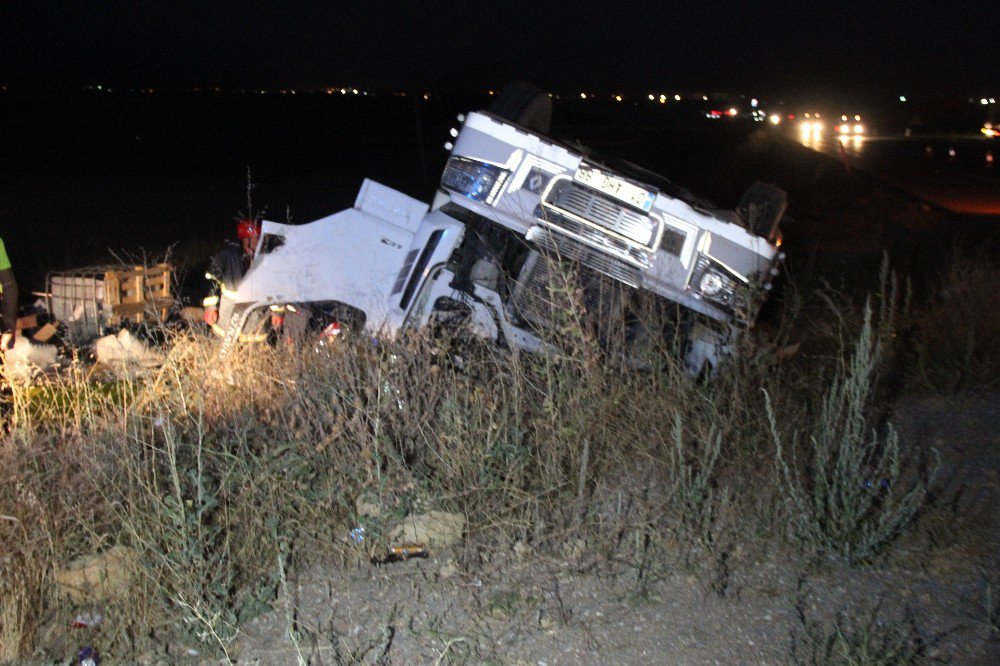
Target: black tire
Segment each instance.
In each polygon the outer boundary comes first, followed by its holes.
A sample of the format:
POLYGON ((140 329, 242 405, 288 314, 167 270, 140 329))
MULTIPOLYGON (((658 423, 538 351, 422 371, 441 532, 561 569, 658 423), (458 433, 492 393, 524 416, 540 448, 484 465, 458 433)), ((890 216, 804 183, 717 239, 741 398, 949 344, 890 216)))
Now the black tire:
POLYGON ((746 227, 756 235, 771 239, 774 235, 787 207, 787 195, 785 191, 774 185, 766 184, 758 181, 753 183, 743 195, 736 209, 738 214, 746 227))
POLYGON ((530 130, 543 134, 548 134, 551 126, 552 108, 552 103, 547 93, 534 85, 520 81, 516 81, 509 84, 502 89, 487 110, 495 115, 515 123, 530 130))

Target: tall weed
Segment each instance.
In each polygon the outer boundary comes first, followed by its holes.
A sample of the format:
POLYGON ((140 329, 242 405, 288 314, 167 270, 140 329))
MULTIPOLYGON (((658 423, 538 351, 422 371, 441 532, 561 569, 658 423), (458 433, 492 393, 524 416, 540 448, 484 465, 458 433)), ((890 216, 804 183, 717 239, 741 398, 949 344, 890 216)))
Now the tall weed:
POLYGON ((937 467, 929 472, 927 480, 920 477, 917 461, 904 459, 897 432, 890 424, 881 438, 871 414, 882 362, 882 342, 873 324, 871 310, 866 307, 862 326, 853 348, 829 380, 827 388, 799 427, 779 428, 779 416, 769 393, 765 392, 766 407, 774 450, 774 462, 793 536, 804 549, 816 555, 834 557, 854 563, 869 559, 877 554, 910 523, 925 501, 937 467))

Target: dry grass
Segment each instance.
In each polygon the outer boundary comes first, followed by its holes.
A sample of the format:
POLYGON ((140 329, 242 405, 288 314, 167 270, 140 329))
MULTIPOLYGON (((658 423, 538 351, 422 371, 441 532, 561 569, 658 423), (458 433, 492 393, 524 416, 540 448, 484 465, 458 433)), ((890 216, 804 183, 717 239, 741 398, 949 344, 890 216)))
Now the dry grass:
POLYGON ((548 356, 517 355, 466 339, 417 336, 392 342, 352 338, 333 348, 269 346, 234 350, 221 367, 213 341, 182 333, 169 340, 162 367, 102 384, 88 380, 82 365, 32 388, 13 386, 0 464, 0 662, 54 649, 42 627, 65 622, 68 607, 51 584, 52 573, 76 557, 120 545, 135 550, 140 575, 123 595, 121 617, 109 617, 102 652, 128 662, 179 636, 225 656, 242 622, 269 607, 288 569, 308 559, 357 558, 347 533, 356 525, 364 525, 369 549, 383 548, 391 522, 408 513, 436 509, 461 513, 467 518, 466 554, 487 543, 507 547, 520 540, 538 551, 564 553, 565 544, 579 544, 648 578, 678 559, 703 575, 711 588, 723 594, 734 548, 784 548, 787 517, 781 468, 776 463, 764 397, 766 389, 778 422, 796 423, 824 393, 826 377, 843 366, 862 317, 838 312, 820 352, 780 365, 773 353, 747 346, 713 383, 691 382, 677 359, 675 343, 653 313, 642 314, 650 324, 646 370, 626 368, 612 341, 625 336, 593 326, 580 304, 580 295, 569 279, 551 290, 559 320, 553 330, 564 353, 548 356), (355 502, 360 495, 381 507, 378 518, 356 516, 355 502))

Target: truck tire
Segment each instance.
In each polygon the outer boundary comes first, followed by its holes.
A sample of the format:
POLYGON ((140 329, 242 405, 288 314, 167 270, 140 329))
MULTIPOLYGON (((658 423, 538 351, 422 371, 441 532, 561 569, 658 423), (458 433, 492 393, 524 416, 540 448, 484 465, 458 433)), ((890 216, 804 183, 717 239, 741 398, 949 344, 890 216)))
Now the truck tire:
POLYGON ((748 188, 741 198, 736 210, 745 227, 755 234, 772 240, 787 207, 787 193, 776 186, 756 181, 748 188))
POLYGON ((552 102, 547 93, 534 85, 521 81, 516 81, 509 84, 502 89, 487 110, 495 115, 522 126, 527 129, 543 134, 548 134, 550 130, 552 111, 552 102))

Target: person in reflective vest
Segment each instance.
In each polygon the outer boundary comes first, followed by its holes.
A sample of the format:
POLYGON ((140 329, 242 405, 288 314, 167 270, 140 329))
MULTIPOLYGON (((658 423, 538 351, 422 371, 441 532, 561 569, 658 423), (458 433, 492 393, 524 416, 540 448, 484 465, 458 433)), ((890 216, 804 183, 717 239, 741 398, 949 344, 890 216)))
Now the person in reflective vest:
POLYGON ((17 311, 18 303, 18 287, 3 240, 0 238, 0 297, 2 297, 3 337, 7 349, 13 348, 16 336, 17 311))

